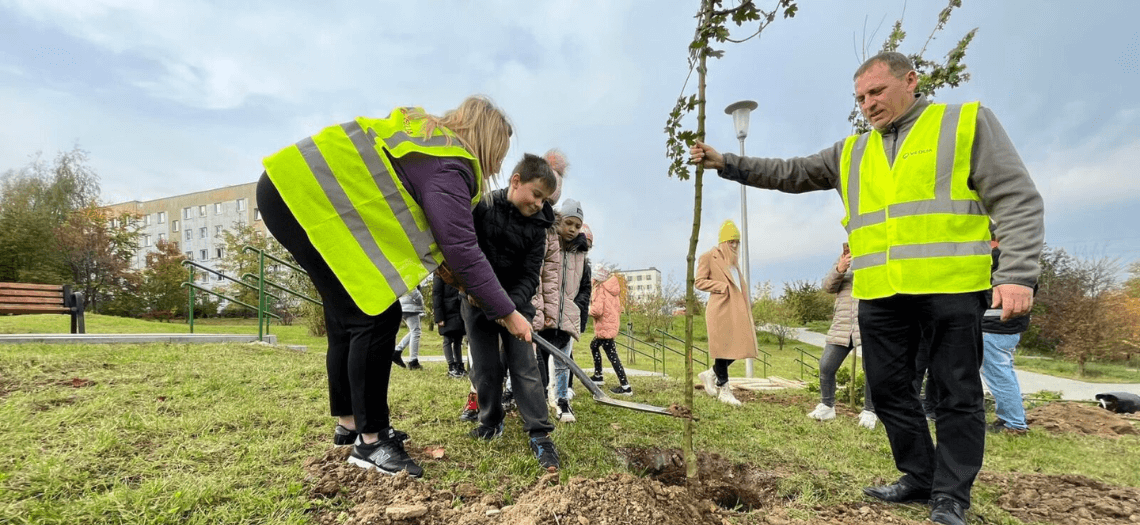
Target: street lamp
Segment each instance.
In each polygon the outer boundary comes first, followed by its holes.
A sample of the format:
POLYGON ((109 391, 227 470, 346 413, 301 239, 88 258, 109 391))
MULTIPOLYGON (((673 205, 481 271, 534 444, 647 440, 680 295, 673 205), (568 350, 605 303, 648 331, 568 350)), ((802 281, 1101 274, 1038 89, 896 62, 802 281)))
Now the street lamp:
MULTIPOLYGON (((740 144, 740 156, 744 158, 745 152, 744 144, 748 133, 750 113, 758 107, 756 102, 749 100, 734 102, 725 108, 725 113, 732 116, 734 129, 740 144)), ((751 304, 750 275, 747 217, 746 186, 741 183, 741 244, 742 262, 744 268, 742 289, 751 304)), ((753 378, 753 359, 747 359, 745 365, 745 373, 748 378, 753 378)))

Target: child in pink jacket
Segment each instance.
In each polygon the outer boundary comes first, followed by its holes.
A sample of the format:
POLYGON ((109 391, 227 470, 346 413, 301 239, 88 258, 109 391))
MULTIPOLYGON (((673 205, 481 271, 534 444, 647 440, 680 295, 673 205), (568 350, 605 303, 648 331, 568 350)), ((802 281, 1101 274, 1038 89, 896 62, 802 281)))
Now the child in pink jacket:
POLYGON ((603 349, 621 384, 612 388, 610 392, 623 395, 632 395, 632 390, 617 352, 614 340, 618 332, 626 289, 623 275, 616 273, 611 274, 603 267, 597 273, 589 309, 589 313, 595 320, 594 326, 595 336, 590 345, 594 366, 593 382, 603 384, 602 363, 599 348, 603 349))

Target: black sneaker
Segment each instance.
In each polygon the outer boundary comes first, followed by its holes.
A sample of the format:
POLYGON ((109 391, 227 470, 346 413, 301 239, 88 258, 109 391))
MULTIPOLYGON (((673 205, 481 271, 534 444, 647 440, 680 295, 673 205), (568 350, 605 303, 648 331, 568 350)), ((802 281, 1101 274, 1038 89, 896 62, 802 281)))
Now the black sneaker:
POLYGON ((423 367, 419 363, 418 359, 413 359, 407 362, 407 368, 411 370, 422 370, 423 367))
POLYGON ((465 365, 461 362, 457 364, 457 368, 456 368, 458 376, 456 376, 462 378, 468 376, 468 373, 464 366, 465 365))
POLYGON ((501 436, 505 425, 501 422, 494 428, 481 425, 477 426, 476 428, 469 432, 469 435, 474 438, 489 441, 493 440, 501 436))
POLYGON ((407 368, 407 366, 402 359, 401 352, 394 352, 392 356, 392 363, 402 368, 407 368))
POLYGON ((595 383, 596 384, 600 385, 604 384, 604 379, 603 375, 599 372, 595 372, 591 377, 591 381, 595 383))
POLYGON ((448 372, 447 374, 449 378, 460 378, 461 376, 459 373, 457 363, 448 363, 448 372))
POLYGON ((631 385, 626 384, 613 387, 610 391, 611 393, 619 395, 632 396, 632 389, 631 385))
POLYGON ((509 412, 517 408, 517 404, 514 399, 513 392, 509 390, 504 392, 502 399, 502 406, 504 412, 509 412))
POLYGON ((336 446, 342 446, 353 445, 357 439, 358 433, 354 430, 350 430, 339 424, 337 424, 334 431, 334 437, 333 441, 336 446))
POLYGON ((530 440, 530 447, 534 454, 540 466, 551 473, 557 472, 560 466, 559 456, 552 441, 548 435, 540 437, 532 437, 530 440))
POLYGON ((402 441, 398 439, 395 429, 388 428, 386 438, 383 431, 381 439, 374 443, 368 444, 363 443, 363 438, 358 438, 349 457, 348 462, 366 469, 373 468, 384 474, 393 475, 405 470, 409 476, 420 478, 423 474, 423 469, 412 460, 405 450, 402 441))

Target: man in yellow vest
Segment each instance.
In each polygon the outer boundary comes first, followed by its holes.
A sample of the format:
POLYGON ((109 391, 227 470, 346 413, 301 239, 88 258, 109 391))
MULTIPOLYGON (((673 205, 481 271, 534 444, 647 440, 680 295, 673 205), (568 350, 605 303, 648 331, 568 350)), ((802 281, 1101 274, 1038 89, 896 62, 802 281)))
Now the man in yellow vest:
POLYGON ((981 318, 986 307, 1002 308, 1002 320, 1027 314, 1032 306, 1032 290, 1040 271, 1038 260, 1043 242, 1043 203, 1025 167, 994 114, 976 102, 960 105, 935 104, 915 92, 919 78, 908 58, 898 52, 885 52, 868 59, 854 74, 856 101, 874 130, 845 139, 815 155, 791 159, 752 158, 720 153, 699 141, 691 147, 691 161, 717 170, 720 177, 747 185, 792 193, 836 189, 844 201, 854 277, 853 296, 860 300, 859 319, 871 395, 890 442, 896 465, 904 475, 894 484, 863 489, 867 495, 890 502, 932 501, 934 523, 964 524, 972 485, 982 464, 985 434, 983 392, 979 373, 982 351, 981 318), (913 383, 916 359, 924 330, 934 336, 929 350, 931 379, 938 402, 935 447, 913 383), (989 220, 1004 243, 999 269, 990 275, 989 220), (993 305, 985 304, 985 291, 993 287, 993 305))

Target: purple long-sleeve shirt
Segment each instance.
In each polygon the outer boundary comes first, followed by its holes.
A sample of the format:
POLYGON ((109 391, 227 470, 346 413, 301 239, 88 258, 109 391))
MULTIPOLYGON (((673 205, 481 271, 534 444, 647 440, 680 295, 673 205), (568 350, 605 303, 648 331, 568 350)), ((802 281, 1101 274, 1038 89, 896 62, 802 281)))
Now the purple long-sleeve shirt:
POLYGON ((466 292, 475 297, 484 307, 484 311, 494 318, 501 318, 515 310, 513 302, 498 281, 492 268, 478 245, 471 209, 471 200, 476 193, 477 187, 472 167, 466 160, 452 157, 437 157, 412 153, 398 159, 389 156, 404 186, 423 210, 434 238, 451 270, 466 286, 466 292))

